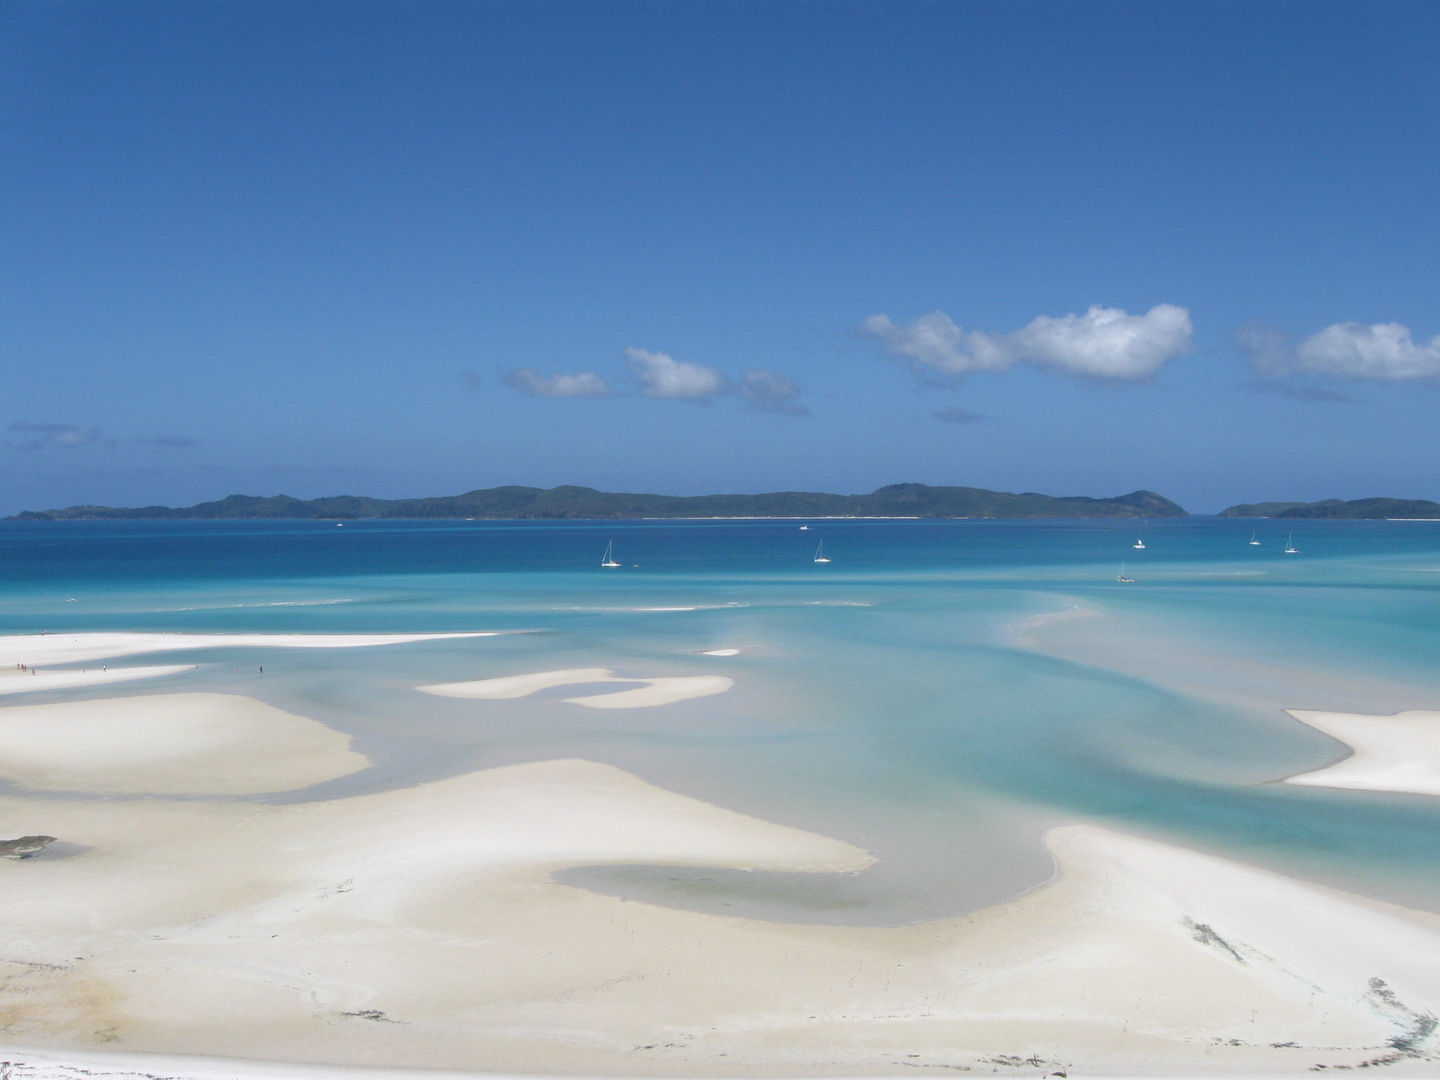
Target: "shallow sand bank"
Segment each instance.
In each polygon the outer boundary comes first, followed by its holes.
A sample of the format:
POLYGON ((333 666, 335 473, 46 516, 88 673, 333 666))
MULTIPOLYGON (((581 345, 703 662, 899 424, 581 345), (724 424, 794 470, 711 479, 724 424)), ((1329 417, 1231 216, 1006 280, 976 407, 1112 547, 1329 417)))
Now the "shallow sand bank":
POLYGON ((549 875, 564 865, 638 862, 828 873, 861 871, 870 858, 853 846, 695 801, 594 762, 557 761, 493 769, 408 789, 311 804, 121 802, 0 797, 0 820, 10 832, 48 833, 82 851, 0 865, 0 1021, 13 1043, 494 1071, 629 1075, 894 1074, 924 1067, 1033 1075, 1063 1068, 1090 1073, 1285 1072, 1386 1061, 1398 1072, 1433 1073, 1431 1015, 1440 1010, 1440 921, 1161 843, 1089 826, 1064 826, 1047 836, 1061 875, 1023 898, 965 917, 895 929, 784 925, 653 907, 559 885, 549 875))
POLYGON ((506 699, 527 696, 541 690, 570 685, 605 683, 641 683, 646 684, 631 690, 611 692, 563 699, 567 703, 605 709, 635 708, 663 705, 724 692, 734 686, 734 680, 724 676, 681 676, 646 678, 617 677, 613 670, 604 668, 585 668, 539 672, 464 682, 418 686, 418 691, 440 696, 480 699, 506 699))
POLYGON ((126 668, 52 671, 12 670, 0 669, 0 695, 14 694, 101 685, 176 674, 193 669, 193 665, 165 665, 126 668))
POLYGON ((1286 710, 1290 716, 1350 746, 1353 754, 1332 765, 1287 778, 1286 784, 1440 795, 1440 712, 1413 710, 1387 716, 1304 710, 1286 710))
POLYGON ((416 690, 433 695, 460 698, 485 699, 507 699, 524 697, 542 690, 560 686, 624 681, 615 678, 612 670, 604 668, 582 668, 548 671, 462 682, 418 686, 416 690))
POLYGON ((98 794, 141 793, 168 794, 253 794, 297 789, 354 772, 370 764, 366 757, 349 749, 350 738, 313 720, 285 712, 251 698, 229 694, 185 693, 0 708, 0 778, 46 791, 81 791, 98 794))
POLYGON ((734 686, 734 680, 724 676, 655 677, 644 680, 648 685, 631 690, 564 699, 569 702, 594 708, 613 709, 657 706, 721 693, 734 686))
POLYGON ((497 636, 499 630, 461 633, 384 635, 262 634, 100 633, 70 633, 15 635, 0 635, 0 668, 11 669, 21 663, 31 666, 80 663, 136 654, 182 650, 243 647, 310 648, 353 648, 472 637, 497 636))

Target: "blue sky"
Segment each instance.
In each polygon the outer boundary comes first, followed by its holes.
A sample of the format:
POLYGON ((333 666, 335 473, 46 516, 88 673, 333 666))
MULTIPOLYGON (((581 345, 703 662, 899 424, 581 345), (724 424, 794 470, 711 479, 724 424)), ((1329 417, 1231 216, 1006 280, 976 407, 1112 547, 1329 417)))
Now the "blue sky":
POLYGON ((684 493, 794 489, 859 492, 899 480, 1098 496, 1151 487, 1202 513, 1239 501, 1392 495, 1440 499, 1440 6, 1433 3, 640 3, 108 3, 0 5, 0 358, 7 390, 0 422, 0 512, 86 502, 182 504, 232 493, 437 495, 508 483, 684 493))

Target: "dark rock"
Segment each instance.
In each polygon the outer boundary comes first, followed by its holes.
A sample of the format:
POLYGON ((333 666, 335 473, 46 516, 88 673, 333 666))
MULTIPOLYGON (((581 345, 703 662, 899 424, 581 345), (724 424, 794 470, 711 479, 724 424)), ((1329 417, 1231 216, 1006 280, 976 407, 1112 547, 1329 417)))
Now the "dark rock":
POLYGON ((0 840, 0 857, 12 859, 19 859, 28 857, 42 850, 49 844, 55 841, 56 837, 41 835, 31 835, 8 840, 0 840))

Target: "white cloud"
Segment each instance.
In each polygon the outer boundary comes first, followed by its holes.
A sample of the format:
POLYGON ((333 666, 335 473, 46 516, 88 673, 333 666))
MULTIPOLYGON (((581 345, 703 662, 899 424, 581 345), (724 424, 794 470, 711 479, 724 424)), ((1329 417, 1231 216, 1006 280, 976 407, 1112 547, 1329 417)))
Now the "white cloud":
POLYGON ((10 431, 31 436, 19 443, 11 444, 23 449, 38 449, 50 446, 55 446, 71 448, 95 444, 103 444, 111 448, 115 447, 115 441, 105 437, 103 430, 97 427, 82 429, 74 425, 55 423, 33 423, 15 420, 9 427, 10 431))
POLYGON ((519 368, 506 372, 505 379, 506 385, 532 396, 558 398, 603 397, 611 394, 610 388, 600 376, 590 372, 542 376, 534 368, 519 368))
POLYGON ((1407 327, 1397 323, 1366 325, 1343 323, 1330 326, 1302 342, 1295 353, 1295 363, 1298 369, 1342 378, 1396 380, 1427 379, 1440 377, 1440 335, 1425 343, 1415 343, 1407 327))
POLYGON ((862 324, 863 334, 883 343, 891 354, 906 360, 921 374, 929 370, 955 378, 978 371, 1001 371, 1021 362, 1077 376, 1116 381, 1136 381, 1151 377, 1168 361, 1190 349, 1193 327, 1187 309, 1162 303, 1142 315, 1130 315, 1119 309, 1092 306, 1084 315, 1040 316, 1023 328, 1003 335, 964 330, 942 311, 920 317, 907 326, 895 325, 887 315, 873 315, 862 324))
POLYGON ((798 401, 803 388, 787 376, 763 370, 746 369, 737 391, 751 409, 763 412, 775 412, 793 415, 810 415, 810 410, 798 401))
POLYGON ((1009 359, 998 355, 989 347, 986 335, 966 332, 943 312, 938 312, 920 317, 903 327, 895 324, 884 314, 868 317, 862 325, 862 333, 884 343, 892 354, 949 375, 960 375, 979 370, 1003 370, 1013 362, 1009 359))
POLYGON ((634 348, 626 348, 624 354, 631 369, 642 384, 642 393, 653 398, 688 400, 706 400, 727 389, 727 381, 721 373, 705 366, 676 360, 668 354, 651 352, 634 348))
POLYGON ((1440 379, 1440 335, 1427 342, 1415 342, 1409 328, 1397 323, 1365 325, 1349 322, 1332 325, 1306 339, 1294 348, 1281 333, 1254 323, 1238 331, 1237 340, 1260 375, 1271 378, 1301 375, 1318 375, 1341 379, 1398 381, 1440 379))

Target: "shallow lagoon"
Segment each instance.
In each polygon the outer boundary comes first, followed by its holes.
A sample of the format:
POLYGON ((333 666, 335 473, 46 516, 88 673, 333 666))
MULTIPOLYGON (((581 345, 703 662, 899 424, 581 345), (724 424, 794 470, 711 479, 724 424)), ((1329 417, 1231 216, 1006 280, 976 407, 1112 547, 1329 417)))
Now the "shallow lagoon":
POLYGON ((656 784, 763 818, 846 839, 879 855, 875 869, 841 877, 590 866, 562 872, 562 879, 600 892, 784 921, 898 924, 973 910, 1037 885, 1053 873, 1039 834, 1059 821, 1096 821, 1428 910, 1440 910, 1440 811, 1432 798, 1285 787, 1272 781, 1334 761, 1345 749, 1284 715, 1285 707, 1380 712, 1440 706, 1440 522, 1296 522, 1297 556, 1281 555, 1289 523, 1189 519, 1158 522, 810 522, 623 522, 619 523, 345 522, 5 523, 0 529, 0 633, 82 630, 379 634, 502 629, 504 636, 354 650, 223 649, 148 655, 134 663, 199 663, 199 670, 157 680, 10 699, 13 704, 199 690, 242 693, 351 733, 373 768, 275 800, 304 801, 396 787, 502 764, 576 756, 613 764, 656 784), (577 667, 609 668, 626 677, 721 674, 737 681, 728 693, 653 709, 600 711, 564 702, 586 688, 563 687, 512 700, 447 700, 415 692, 418 685, 577 667), (600 553, 612 538, 622 569, 600 570, 600 553), (834 563, 810 562, 821 536, 834 563), (1134 584, 1114 581, 1122 559, 1134 584))

